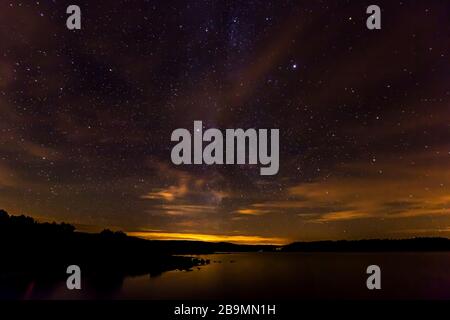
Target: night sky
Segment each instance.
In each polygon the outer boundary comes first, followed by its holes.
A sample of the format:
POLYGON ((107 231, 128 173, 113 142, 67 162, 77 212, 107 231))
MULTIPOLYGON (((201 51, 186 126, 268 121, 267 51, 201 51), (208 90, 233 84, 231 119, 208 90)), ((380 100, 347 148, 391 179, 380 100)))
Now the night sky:
POLYGON ((0 1, 0 207, 12 214, 27 214, 41 221, 63 221, 74 224, 80 231, 98 231, 109 228, 152 239, 191 239, 253 243, 282 243, 298 240, 384 238, 402 238, 418 236, 450 236, 450 4, 447 0, 435 1, 131 1, 0 1), (278 128, 280 132, 280 170, 276 176, 260 176, 259 165, 173 165, 170 159, 172 131, 180 127, 193 131, 193 120, 201 120, 206 128, 278 128), (382 9, 382 30, 369 31, 366 27, 366 7, 377 3, 382 9), (66 28, 66 7, 72 3, 82 7, 82 29, 71 31, 66 28))

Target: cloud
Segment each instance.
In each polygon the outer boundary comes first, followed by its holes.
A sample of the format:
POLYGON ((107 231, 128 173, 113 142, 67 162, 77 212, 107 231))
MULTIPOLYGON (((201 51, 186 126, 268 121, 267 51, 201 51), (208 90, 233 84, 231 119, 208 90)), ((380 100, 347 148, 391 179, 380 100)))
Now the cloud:
POLYGON ((157 188, 150 192, 140 197, 143 199, 156 199, 168 201, 170 202, 184 197, 187 193, 188 192, 186 183, 181 182, 181 184, 180 185, 176 185, 170 186, 167 188, 157 188))
POLYGON ((193 216, 193 215, 209 213, 213 214, 218 207, 211 205, 204 205, 174 204, 167 205, 166 203, 162 205, 157 205, 153 207, 153 212, 156 211, 166 215, 175 216, 187 216, 185 215, 193 216))
POLYGON ((248 235, 229 235, 211 234, 189 233, 163 232, 128 232, 127 234, 131 236, 141 237, 142 238, 156 240, 187 240, 196 241, 219 242, 227 242, 243 244, 274 244, 279 245, 288 243, 287 239, 276 237, 267 237, 248 235))
POLYGON ((154 186, 152 190, 141 196, 142 199, 153 200, 160 200, 164 202, 206 203, 219 204, 223 199, 231 195, 223 185, 224 178, 216 172, 208 173, 203 175, 184 171, 166 164, 156 161, 151 164, 151 170, 154 171, 160 181, 159 185, 167 183, 167 187, 154 186))
POLYGON ((18 177, 17 178, 17 173, 15 172, 10 168, 5 165, 1 164, 0 165, 0 188, 10 187, 14 187, 18 186, 20 181, 18 177))
POLYGON ((250 208, 246 208, 248 209, 240 209, 235 211, 235 213, 245 215, 254 215, 256 216, 261 215, 268 212, 267 210, 256 209, 250 208))
MULTIPOLYGON (((450 212, 450 198, 448 191, 450 184, 450 171, 442 169, 444 163, 449 162, 447 153, 441 152, 440 156, 436 157, 436 149, 428 152, 412 154, 399 161, 386 157, 385 161, 379 160, 376 164, 355 162, 343 165, 335 170, 335 175, 314 181, 294 184, 288 188, 285 196, 278 196, 277 200, 261 198, 259 202, 250 203, 238 209, 235 213, 245 215, 286 215, 296 216, 305 221, 313 223, 330 223, 369 219, 404 219, 422 217, 446 217, 450 212)), ((445 150, 446 146, 439 148, 445 150)))
POLYGON ((333 208, 333 206, 341 206, 344 210, 335 211, 331 209, 327 212, 318 214, 316 221, 321 222, 329 222, 333 221, 372 218, 388 219, 393 218, 404 218, 422 216, 435 216, 448 214, 450 204, 447 187, 450 183, 450 171, 432 165, 430 158, 418 153, 409 164, 404 164, 392 162, 378 164, 372 167, 368 167, 358 163, 347 166, 348 174, 318 182, 299 184, 289 189, 290 194, 294 197, 301 197, 305 199, 304 205, 333 208))

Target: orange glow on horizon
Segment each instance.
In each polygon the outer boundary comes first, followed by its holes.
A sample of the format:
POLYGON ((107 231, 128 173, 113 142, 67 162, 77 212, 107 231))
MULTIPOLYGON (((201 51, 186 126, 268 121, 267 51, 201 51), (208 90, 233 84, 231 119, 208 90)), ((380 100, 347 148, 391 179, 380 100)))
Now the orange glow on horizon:
POLYGON ((194 241, 217 242, 227 242, 239 244, 264 245, 280 245, 288 243, 287 239, 279 238, 274 238, 257 236, 237 235, 217 235, 207 234, 185 233, 157 232, 130 232, 126 233, 130 236, 133 236, 150 240, 183 240, 194 241))

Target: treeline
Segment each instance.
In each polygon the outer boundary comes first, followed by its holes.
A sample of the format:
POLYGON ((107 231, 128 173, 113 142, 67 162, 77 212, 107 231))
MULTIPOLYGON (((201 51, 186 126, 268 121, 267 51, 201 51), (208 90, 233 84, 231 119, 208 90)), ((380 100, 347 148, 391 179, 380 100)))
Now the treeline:
POLYGON ((164 271, 177 269, 188 270, 197 265, 206 264, 205 260, 172 255, 176 250, 170 251, 150 241, 128 236, 124 233, 107 230, 94 234, 90 233, 76 232, 74 226, 64 223, 38 223, 33 218, 24 216, 10 216, 5 210, 0 210, 0 245, 2 249, 0 253, 0 275, 10 275, 4 279, 23 278, 65 278, 67 266, 74 264, 79 266, 87 276, 98 280, 104 278, 114 278, 121 279, 127 275, 151 274, 156 275, 164 271))
POLYGON ((297 242, 281 247, 279 251, 292 252, 387 252, 398 251, 409 252, 413 251, 417 252, 426 251, 450 251, 450 239, 446 238, 430 238, 422 237, 424 238, 400 239, 380 239, 358 240, 346 241, 348 240, 332 241, 300 242, 297 242))

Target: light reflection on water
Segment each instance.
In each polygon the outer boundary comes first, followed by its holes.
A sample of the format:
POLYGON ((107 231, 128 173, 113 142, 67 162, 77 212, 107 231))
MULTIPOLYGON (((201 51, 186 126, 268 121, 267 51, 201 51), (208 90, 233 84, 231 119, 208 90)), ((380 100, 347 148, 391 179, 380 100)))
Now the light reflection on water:
POLYGON ((111 299, 218 299, 450 299, 450 253, 439 252, 437 253, 238 253, 203 255, 199 257, 211 260, 211 264, 195 268, 191 271, 174 271, 166 272, 156 277, 145 276, 128 277, 102 290, 94 289, 89 284, 85 284, 83 290, 68 292, 65 288, 65 282, 52 287, 51 293, 33 297, 35 298, 58 299, 90 299, 94 298, 111 299), (380 265, 382 273, 382 291, 369 291, 366 287, 366 267, 372 264, 380 265))
POLYGON ((151 279, 147 276, 126 278, 118 297, 122 298, 151 299, 273 299, 318 298, 332 299, 357 298, 407 299, 412 298, 437 299, 450 299, 450 253, 237 253, 208 255, 201 257, 211 260, 211 264, 188 272, 172 271, 151 279), (377 292, 366 290, 366 267, 372 264, 380 265, 382 272, 382 290, 377 292))

